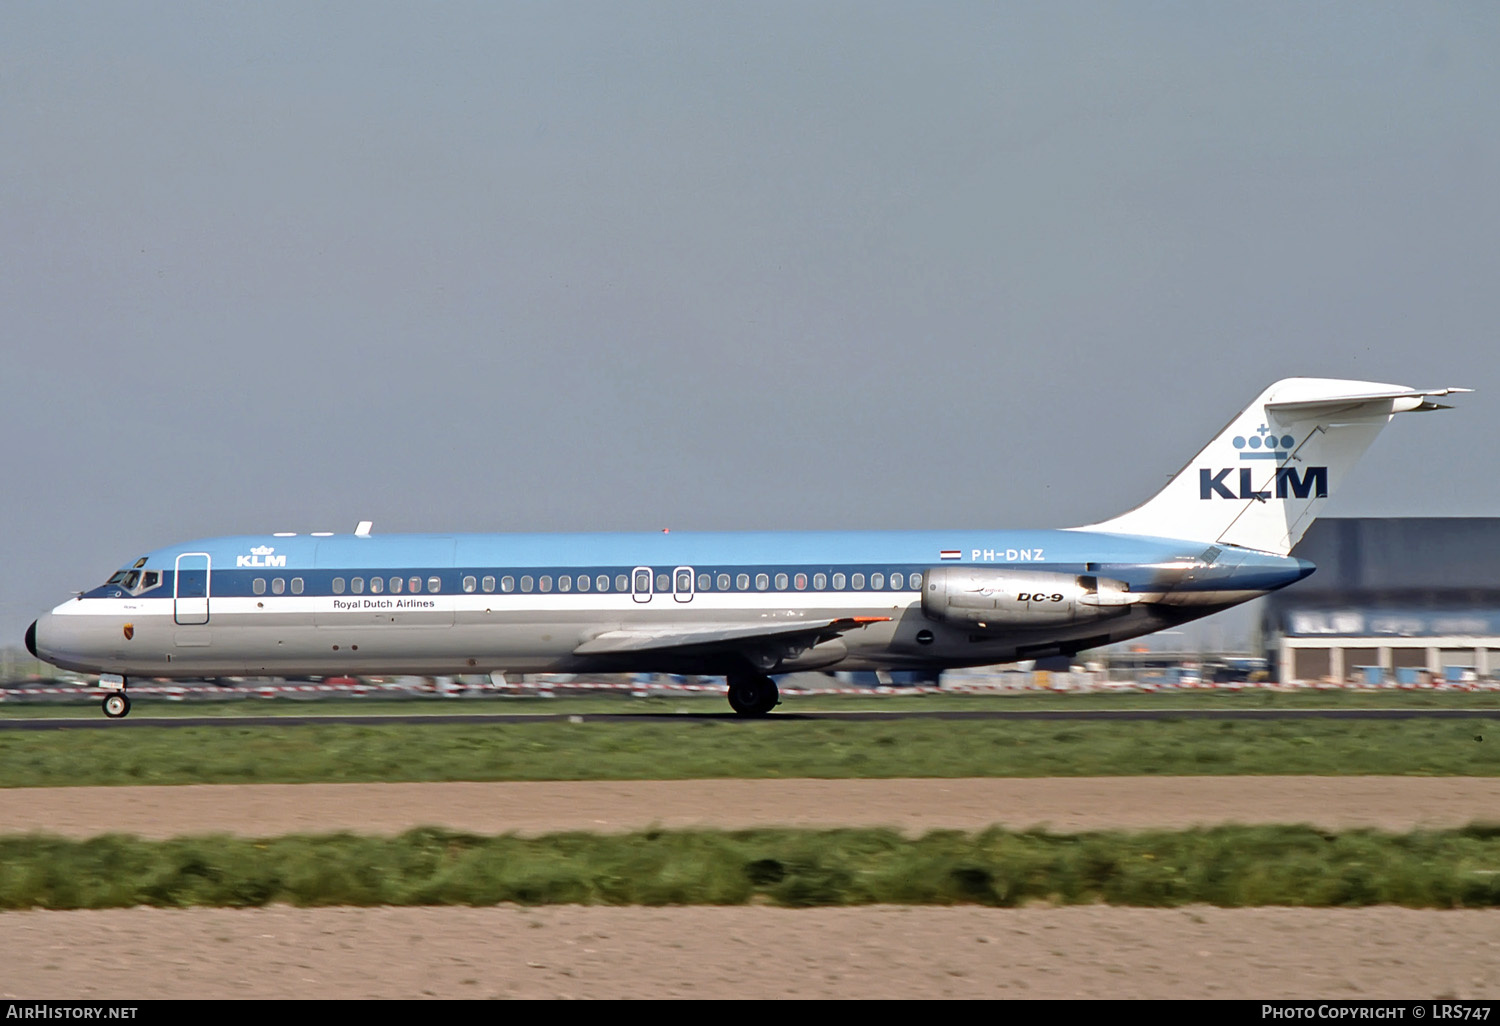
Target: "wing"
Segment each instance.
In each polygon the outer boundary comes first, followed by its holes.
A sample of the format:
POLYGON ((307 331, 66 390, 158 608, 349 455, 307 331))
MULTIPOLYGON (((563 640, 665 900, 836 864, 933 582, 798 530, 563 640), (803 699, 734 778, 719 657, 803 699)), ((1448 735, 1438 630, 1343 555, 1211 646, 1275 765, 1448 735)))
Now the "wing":
POLYGON ((695 648, 773 638, 779 641, 799 640, 814 644, 875 622, 889 621, 890 617, 847 617, 834 619, 785 621, 753 625, 718 623, 660 626, 644 626, 606 631, 594 636, 574 649, 575 655, 593 655, 695 648))

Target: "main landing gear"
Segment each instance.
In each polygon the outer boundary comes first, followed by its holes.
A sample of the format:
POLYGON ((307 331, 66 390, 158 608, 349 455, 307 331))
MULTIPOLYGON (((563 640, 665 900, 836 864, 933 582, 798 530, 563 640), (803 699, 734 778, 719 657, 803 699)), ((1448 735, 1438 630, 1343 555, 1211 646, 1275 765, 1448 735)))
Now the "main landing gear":
POLYGON ((131 703, 125 692, 126 682, 124 676, 113 674, 103 674, 100 679, 98 686, 106 692, 102 702, 102 708, 105 715, 110 718, 122 718, 129 714, 131 703))
POLYGON ((735 712, 743 716, 760 716, 769 713, 779 702, 779 691, 776 684, 770 677, 762 675, 732 675, 727 678, 729 703, 735 712))

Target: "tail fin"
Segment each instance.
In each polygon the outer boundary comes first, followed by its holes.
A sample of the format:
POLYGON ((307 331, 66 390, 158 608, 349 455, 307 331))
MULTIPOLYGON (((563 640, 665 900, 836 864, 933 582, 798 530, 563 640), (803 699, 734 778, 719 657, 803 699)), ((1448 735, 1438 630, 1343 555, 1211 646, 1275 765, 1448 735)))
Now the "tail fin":
POLYGON ((1245 409, 1151 500, 1123 515, 1078 530, 1176 538, 1242 547, 1287 555, 1324 506, 1326 499, 1395 413, 1446 408, 1432 398, 1471 390, 1459 388, 1413 389, 1397 385, 1339 379, 1289 378, 1273 384, 1245 409))

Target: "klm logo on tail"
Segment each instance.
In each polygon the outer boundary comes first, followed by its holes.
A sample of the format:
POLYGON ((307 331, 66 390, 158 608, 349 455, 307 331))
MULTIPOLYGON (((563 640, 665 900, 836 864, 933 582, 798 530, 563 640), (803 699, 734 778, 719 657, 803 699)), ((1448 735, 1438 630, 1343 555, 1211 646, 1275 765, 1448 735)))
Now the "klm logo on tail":
POLYGON ((1252 478, 1253 468, 1240 467, 1237 482, 1230 483, 1229 476, 1235 468, 1226 468, 1216 471, 1204 468, 1199 469, 1200 499, 1207 500, 1217 498, 1258 500, 1296 498, 1326 498, 1328 494, 1328 467, 1307 467, 1301 475, 1295 467, 1280 467, 1275 472, 1274 493, 1255 489, 1252 478), (1237 483, 1238 493, 1232 487, 1237 483))
MULTIPOLYGON (((1308 467, 1300 476, 1296 468, 1288 466, 1277 467, 1273 492, 1255 489, 1253 481, 1254 468, 1241 465, 1236 481, 1231 482, 1230 476, 1235 468, 1224 468, 1216 472, 1209 469, 1199 469, 1200 501, 1214 498, 1267 500, 1273 498, 1326 498, 1328 494, 1328 467, 1308 467)), ((1232 441, 1241 461, 1285 460, 1293 456, 1297 440, 1290 434, 1278 435, 1263 423, 1255 432, 1247 436, 1235 436, 1232 441)))

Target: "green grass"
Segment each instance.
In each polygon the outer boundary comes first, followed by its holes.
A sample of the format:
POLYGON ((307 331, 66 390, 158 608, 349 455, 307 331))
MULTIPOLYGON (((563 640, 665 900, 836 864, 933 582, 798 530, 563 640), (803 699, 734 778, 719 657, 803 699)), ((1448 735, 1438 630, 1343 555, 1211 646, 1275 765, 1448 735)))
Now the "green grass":
POLYGON ((0 732, 0 787, 146 784, 348 781, 695 779, 735 777, 834 778, 1260 774, 1358 775, 1377 774, 1490 776, 1500 774, 1500 722, 1479 719, 1233 721, 1172 719, 1124 721, 738 720, 725 718, 631 723, 544 721, 516 724, 247 725, 0 732))
POLYGON ((82 842, 35 836, 0 838, 0 909, 71 909, 138 906, 397 905, 590 904, 594 905, 771 904, 796 907, 882 903, 1011 906, 1032 902, 1170 906, 1201 902, 1223 906, 1291 905, 1317 907, 1387 904, 1429 908, 1500 907, 1500 826, 1392 835, 1374 831, 1329 833, 1306 827, 1230 827, 1174 832, 1051 834, 1041 831, 935 832, 911 841, 890 830, 649 831, 620 836, 561 834, 539 838, 483 837, 426 827, 392 838, 339 835, 251 840, 217 836, 150 842, 114 834, 82 842))

